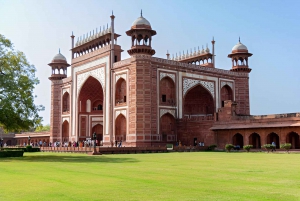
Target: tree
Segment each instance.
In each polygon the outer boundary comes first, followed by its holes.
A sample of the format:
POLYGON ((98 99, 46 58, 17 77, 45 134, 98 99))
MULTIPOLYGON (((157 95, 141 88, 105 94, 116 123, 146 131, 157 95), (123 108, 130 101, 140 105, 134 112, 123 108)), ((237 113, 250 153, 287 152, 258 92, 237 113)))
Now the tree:
POLYGON ((39 126, 42 120, 38 113, 45 108, 41 105, 38 106, 34 104, 34 98, 37 97, 33 95, 34 86, 38 84, 39 80, 35 76, 36 68, 28 62, 23 52, 18 51, 14 51, 12 42, 0 34, 0 124, 5 130, 12 131, 27 130, 31 128, 39 126))
POLYGON ((44 126, 43 125, 39 126, 35 129, 35 132, 49 131, 50 131, 50 125, 48 124, 44 126))

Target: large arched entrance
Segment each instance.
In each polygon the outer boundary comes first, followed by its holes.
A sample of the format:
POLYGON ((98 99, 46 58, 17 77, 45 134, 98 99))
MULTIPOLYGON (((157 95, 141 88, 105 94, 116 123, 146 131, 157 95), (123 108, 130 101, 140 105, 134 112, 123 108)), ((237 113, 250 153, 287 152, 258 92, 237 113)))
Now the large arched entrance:
POLYGON ((121 104, 122 104, 126 103, 127 99, 126 101, 126 81, 122 78, 121 78, 117 81, 116 86, 115 99, 115 103, 116 105, 121 104))
POLYGON ((175 140, 175 119, 171 114, 167 113, 161 117, 161 125, 160 125, 162 137, 162 141, 166 141, 175 140))
POLYGON ((287 143, 291 143, 291 148, 294 149, 298 149, 300 148, 299 139, 299 135, 295 132, 291 132, 289 133, 288 133, 286 137, 286 141, 287 143))
POLYGON ((275 142, 276 146, 276 147, 278 150, 280 146, 279 141, 280 143, 279 138, 279 137, 276 133, 272 132, 273 133, 268 134, 267 139, 267 144, 272 144, 272 142, 275 142))
POLYGON ((214 112, 214 101, 212 96, 209 91, 202 86, 198 85, 188 91, 184 99, 184 116, 192 115, 197 116, 208 115, 212 115, 214 112))
POLYGON ((242 147, 243 149, 244 144, 243 137, 241 134, 238 133, 234 135, 232 139, 232 142, 234 146, 235 146, 239 145, 241 149, 242 147))
POLYGON ((100 124, 95 125, 92 129, 91 138, 93 138, 93 134, 95 131, 96 135, 96 138, 98 142, 97 145, 98 147, 101 143, 102 140, 103 142, 103 126, 100 124))
POLYGON ((260 149, 261 147, 261 142, 260 135, 256 133, 252 133, 249 137, 249 144, 253 146, 254 149, 260 149))
POLYGON ((91 125, 89 115, 93 115, 93 117, 95 117, 103 115, 103 90, 101 85, 99 81, 95 78, 91 76, 85 81, 85 82, 80 90, 80 92, 78 98, 78 113, 79 135, 79 140, 85 140, 85 139, 90 137, 90 135, 89 130, 90 130, 89 126, 91 125))
POLYGON ((160 104, 167 105, 174 105, 176 104, 175 99, 175 85, 173 81, 170 77, 164 77, 160 82, 160 104))
POLYGON ((116 118, 115 123, 115 139, 116 141, 120 141, 122 140, 123 142, 126 141, 126 119, 124 115, 121 114, 116 118))
POLYGON ((62 128, 62 142, 69 142, 69 123, 66 119, 63 123, 62 128))
POLYGON ((224 107, 224 101, 229 100, 233 100, 232 89, 227 85, 226 85, 222 87, 221 90, 221 99, 222 107, 224 107))

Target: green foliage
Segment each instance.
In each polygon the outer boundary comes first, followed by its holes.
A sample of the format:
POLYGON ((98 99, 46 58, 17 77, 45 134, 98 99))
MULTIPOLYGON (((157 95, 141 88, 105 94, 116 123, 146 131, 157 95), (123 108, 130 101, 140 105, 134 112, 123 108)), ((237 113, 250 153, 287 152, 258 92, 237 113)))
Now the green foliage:
POLYGON ((0 158, 3 157, 22 157, 24 152, 25 151, 19 150, 3 150, 5 151, 0 151, 0 158))
POLYGON ((285 144, 281 144, 280 147, 281 149, 285 149, 289 154, 289 151, 291 147, 291 143, 283 143, 285 144))
POLYGON ((230 150, 234 148, 234 145, 230 144, 226 144, 225 147, 226 151, 228 152, 232 151, 230 150))
POLYGON ((35 129, 35 132, 49 131, 50 131, 50 125, 48 124, 44 126, 43 125, 39 126, 35 129))
POLYGON ((264 148, 269 152, 271 149, 275 149, 277 147, 271 144, 266 144, 261 147, 264 148))
POLYGON ((35 76, 36 68, 28 62, 23 52, 18 51, 14 51, 13 46, 11 41, 0 34, 0 125, 3 126, 6 131, 14 131, 27 130, 33 127, 40 125, 42 119, 37 113, 45 108, 42 106, 35 106, 34 101, 35 96, 33 94, 34 86, 38 84, 39 80, 35 76))
POLYGON ((214 149, 218 146, 214 144, 212 146, 211 144, 208 148, 209 152, 210 151, 216 150, 214 149))
POLYGON ((252 147, 253 149, 253 145, 244 145, 243 147, 244 151, 245 149, 248 153, 252 147))
POLYGON ((173 148, 173 144, 166 144, 166 148, 173 148))
POLYGON ((17 147, 3 148, 3 150, 8 151, 16 151, 31 152, 40 152, 40 148, 38 147, 27 146, 25 147, 17 147))

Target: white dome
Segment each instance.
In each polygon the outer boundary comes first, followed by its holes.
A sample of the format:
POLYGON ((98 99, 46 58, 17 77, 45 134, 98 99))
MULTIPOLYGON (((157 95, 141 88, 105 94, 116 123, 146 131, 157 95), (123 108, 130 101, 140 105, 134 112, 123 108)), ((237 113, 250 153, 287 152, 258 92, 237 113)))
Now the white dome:
POLYGON ((232 49, 232 51, 237 50, 248 50, 246 46, 240 42, 239 43, 235 45, 232 49))
POLYGON ((142 16, 138 18, 133 22, 132 26, 141 25, 146 25, 151 27, 151 25, 149 21, 143 17, 142 16))
POLYGON ((58 53, 58 54, 54 56, 53 61, 56 60, 62 60, 67 61, 65 57, 60 53, 58 53))

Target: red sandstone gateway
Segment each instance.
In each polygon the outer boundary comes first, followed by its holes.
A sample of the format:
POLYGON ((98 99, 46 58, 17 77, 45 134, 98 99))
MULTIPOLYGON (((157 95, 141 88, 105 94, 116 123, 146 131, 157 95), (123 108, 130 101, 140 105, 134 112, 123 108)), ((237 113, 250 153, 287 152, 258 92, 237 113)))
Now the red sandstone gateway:
POLYGON ((51 90, 51 124, 50 141, 70 142, 87 140, 95 132, 99 142, 105 146, 109 146, 122 140, 122 146, 156 146, 179 142, 183 145, 196 145, 200 142, 206 145, 217 144, 218 148, 223 148, 226 143, 242 146, 250 143, 256 148, 260 148, 264 144, 274 142, 278 145, 285 142, 292 143, 292 148, 299 148, 300 118, 300 113, 276 115, 250 116, 249 95, 249 75, 250 71, 248 59, 253 55, 248 52, 247 47, 239 41, 228 56, 232 61, 232 70, 215 69, 214 40, 212 40, 212 53, 208 46, 176 54, 171 56, 167 52, 167 59, 153 57, 155 51, 152 47, 152 37, 157 34, 148 20, 143 17, 141 13, 126 33, 130 38, 131 48, 127 51, 131 58, 121 60, 121 46, 116 44, 119 35, 114 32, 114 15, 110 16, 111 20, 110 26, 98 28, 89 34, 78 37, 76 44, 72 33, 72 64, 68 64, 66 58, 60 53, 55 56, 50 64, 53 74, 48 78, 52 81, 51 90), (67 67, 71 67, 71 75, 67 77, 67 67))

